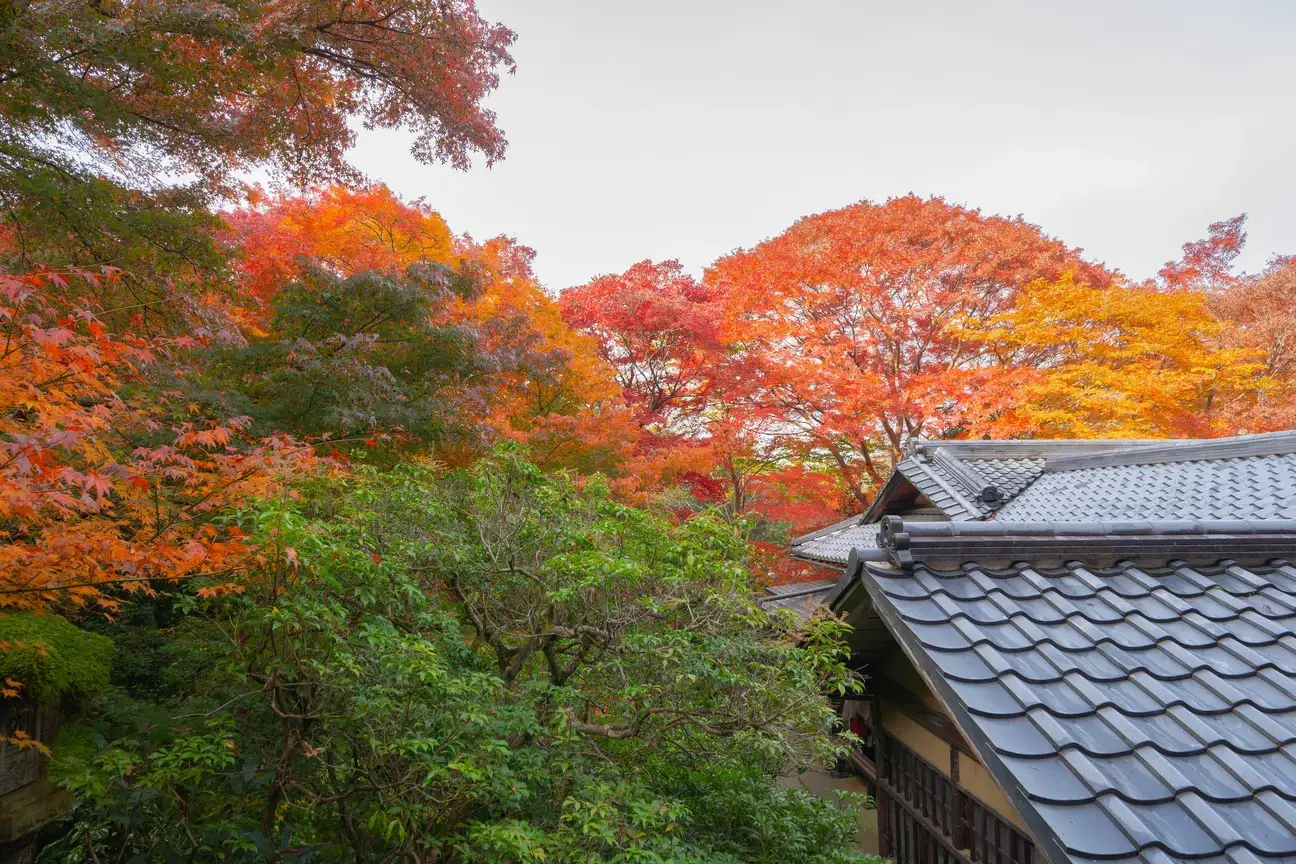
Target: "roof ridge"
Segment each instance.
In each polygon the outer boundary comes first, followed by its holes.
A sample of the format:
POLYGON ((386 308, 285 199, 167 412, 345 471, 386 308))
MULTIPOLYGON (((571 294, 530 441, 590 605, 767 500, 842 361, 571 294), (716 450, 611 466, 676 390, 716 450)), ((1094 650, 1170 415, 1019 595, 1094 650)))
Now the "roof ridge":
POLYGON ((1238 458, 1257 456, 1275 456, 1296 453, 1296 430, 1210 439, 1170 439, 1150 444, 1139 443, 1135 446, 1112 451, 1046 458, 1044 473, 1053 473, 1084 468, 1126 466, 1238 458))
POLYGON ((1161 444, 1167 439, 1105 439, 1101 438, 1079 439, 914 439, 907 448, 908 455, 928 455, 941 449, 959 457, 965 454, 971 458, 1044 458, 1059 451, 1070 451, 1080 453, 1100 453, 1161 444))

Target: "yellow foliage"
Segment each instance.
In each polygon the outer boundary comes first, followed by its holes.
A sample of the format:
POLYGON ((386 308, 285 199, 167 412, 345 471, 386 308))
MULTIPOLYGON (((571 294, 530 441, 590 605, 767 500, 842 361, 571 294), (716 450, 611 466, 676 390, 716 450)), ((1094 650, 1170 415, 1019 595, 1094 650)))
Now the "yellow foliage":
POLYGON ((1003 364, 1036 370, 1021 385, 1014 410, 1005 413, 1000 423, 1041 437, 1174 437, 1219 435, 1233 432, 1223 406, 1268 386, 1257 350, 1219 346, 1221 327, 1201 293, 1189 290, 1120 285, 1095 289, 1067 274, 1055 282, 1038 281, 1026 286, 1012 310, 991 320, 989 327, 967 333, 992 345, 1003 364))

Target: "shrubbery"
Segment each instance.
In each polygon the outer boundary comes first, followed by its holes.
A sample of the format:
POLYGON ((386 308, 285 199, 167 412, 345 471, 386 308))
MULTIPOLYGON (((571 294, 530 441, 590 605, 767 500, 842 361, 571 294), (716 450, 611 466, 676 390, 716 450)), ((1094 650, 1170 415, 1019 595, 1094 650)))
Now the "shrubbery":
POLYGON ((233 518, 263 553, 242 591, 187 593, 175 601, 181 615, 147 656, 166 659, 155 680, 142 681, 127 650, 116 664, 120 674, 85 722, 67 731, 57 748, 55 775, 78 796, 72 829, 44 860, 83 861, 90 846, 102 860, 582 862, 849 862, 858 813, 777 784, 776 776, 790 765, 830 755, 830 710, 821 693, 850 687, 838 623, 824 620, 793 638, 787 620, 759 609, 742 559, 743 544, 726 525, 702 516, 680 524, 613 502, 600 481, 547 477, 506 447, 470 471, 442 474, 409 466, 320 483, 302 497, 267 501, 233 518))

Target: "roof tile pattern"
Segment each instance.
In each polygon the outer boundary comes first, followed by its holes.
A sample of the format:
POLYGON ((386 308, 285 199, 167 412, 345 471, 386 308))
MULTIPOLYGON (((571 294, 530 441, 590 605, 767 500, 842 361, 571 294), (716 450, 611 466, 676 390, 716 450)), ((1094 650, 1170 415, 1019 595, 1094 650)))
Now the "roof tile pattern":
POLYGON ((1296 454, 1290 454, 1135 465, 1115 465, 1045 473, 1000 509, 995 518, 1016 521, 1056 521, 1194 519, 1234 519, 1255 520, 1296 518, 1296 454))
POLYGON ((789 609, 796 613, 799 618, 808 618, 815 608, 827 601, 830 595, 837 586, 837 579, 804 583, 796 583, 769 587, 768 592, 769 596, 759 601, 765 609, 789 609))
POLYGON ((997 572, 969 564, 957 572, 867 564, 863 576, 881 615, 927 675, 995 774, 1010 792, 1052 861, 1253 862, 1296 859, 1296 568, 1284 562, 1249 568, 1226 562, 1214 568, 1090 568, 1077 563, 1055 571, 1023 565, 997 572))
POLYGON ((972 497, 972 492, 937 463, 916 457, 911 457, 898 462, 895 469, 912 483, 926 498, 951 520, 969 520, 982 518, 991 511, 988 507, 972 497))
POLYGON ((1017 495, 1043 473, 1045 466, 1045 460, 1041 458, 998 458, 994 459, 963 459, 964 463, 976 473, 998 488, 1006 499, 1017 495))
POLYGON ((859 525, 856 517, 827 532, 809 536, 792 546, 792 553, 795 557, 810 561, 842 567, 847 563, 851 551, 855 549, 878 549, 877 540, 880 528, 878 523, 859 525))

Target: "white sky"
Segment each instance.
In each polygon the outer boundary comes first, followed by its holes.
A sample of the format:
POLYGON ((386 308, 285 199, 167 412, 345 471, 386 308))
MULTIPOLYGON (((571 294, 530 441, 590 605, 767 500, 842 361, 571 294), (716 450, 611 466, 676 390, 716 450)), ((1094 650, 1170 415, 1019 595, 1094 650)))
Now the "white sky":
POLYGON ((365 132, 352 156, 356 166, 408 198, 424 196, 456 230, 480 239, 506 233, 537 250, 537 274, 554 291, 643 260, 677 258, 695 273, 724 253, 779 233, 800 217, 868 198, 934 193, 991 213, 1023 215, 1056 236, 1136 278, 1151 275, 1213 221, 1248 212, 1250 239, 1242 267, 1256 271, 1274 253, 1296 253, 1296 1, 1008 0, 784 0, 478 0, 483 14, 516 30, 518 71, 488 101, 511 144, 504 162, 465 173, 414 162, 400 133, 365 132))

